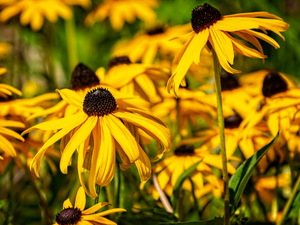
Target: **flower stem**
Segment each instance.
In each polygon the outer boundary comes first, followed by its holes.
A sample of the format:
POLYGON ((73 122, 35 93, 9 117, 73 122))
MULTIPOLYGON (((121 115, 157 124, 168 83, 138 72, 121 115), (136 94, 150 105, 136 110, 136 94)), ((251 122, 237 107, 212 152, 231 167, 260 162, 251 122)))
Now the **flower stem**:
POLYGON ((97 183, 96 186, 96 192, 98 196, 99 197, 96 197, 94 201, 94 205, 98 203, 99 201, 101 189, 101 185, 100 187, 97 183))
POLYGON ((192 194, 194 201, 195 206, 199 217, 199 220, 201 220, 201 211, 199 207, 199 202, 195 194, 195 185, 190 177, 189 176, 190 183, 191 181, 192 190, 192 194))
POLYGON ((299 175, 296 182, 291 194, 283 210, 283 212, 280 220, 277 224, 277 225, 281 225, 285 223, 284 222, 291 206, 299 189, 300 183, 300 175, 299 175))
POLYGON ((165 194, 161 188, 160 188, 157 178, 155 174, 152 174, 152 177, 154 185, 157 191, 159 192, 160 198, 167 212, 172 213, 173 213, 173 211, 172 207, 167 198, 165 194))
POLYGON ((76 37, 76 32, 75 25, 74 14, 73 17, 71 19, 67 20, 65 20, 66 38, 67 44, 67 49, 69 64, 69 69, 70 73, 67 76, 67 82, 70 82, 71 77, 70 75, 74 68, 78 62, 77 46, 76 37))
POLYGON ((227 159, 225 145, 225 144, 224 121, 222 109, 221 87, 221 80, 220 76, 221 68, 219 61, 215 52, 212 48, 214 65, 215 77, 215 88, 217 100, 217 106, 218 122, 220 137, 221 152, 222 158, 222 170, 223 174, 224 190, 224 225, 229 225, 230 214, 229 213, 229 187, 227 165, 227 159))

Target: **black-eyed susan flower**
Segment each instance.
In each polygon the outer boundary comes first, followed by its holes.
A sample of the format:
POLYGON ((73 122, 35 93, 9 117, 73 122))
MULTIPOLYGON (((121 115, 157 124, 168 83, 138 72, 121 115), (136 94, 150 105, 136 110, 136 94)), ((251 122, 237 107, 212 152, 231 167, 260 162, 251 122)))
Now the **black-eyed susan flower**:
POLYGON ((260 104, 256 108, 249 112, 248 116, 244 120, 240 128, 243 129, 243 135, 247 135, 247 133, 250 129, 263 120, 266 121, 268 127, 273 137, 275 136, 280 129, 280 142, 290 140, 293 135, 299 130, 299 125, 297 117, 298 108, 300 103, 300 89, 296 87, 292 88, 293 87, 289 88, 287 83, 279 73, 273 71, 268 73, 263 80, 262 93, 260 104))
MULTIPOLYGON (((7 55, 10 51, 11 49, 11 45, 7 43, 0 43, 0 60, 2 57, 3 56, 7 55)), ((5 67, 1 67, 0 65, 0 75, 1 75, 7 72, 7 69, 5 67)))
POLYGON ((72 12, 68 5, 66 5, 63 1, 59 0, 20 0, 8 5, 2 10, 0 20, 1 22, 5 22, 16 15, 20 14, 20 23, 24 26, 30 24, 32 29, 36 31, 40 30, 44 22, 45 16, 49 21, 53 23, 57 21, 59 16, 65 19, 70 19, 72 16, 72 12))
POLYGON ((156 7, 158 4, 158 0, 145 0, 141 1, 131 0, 106 0, 101 4, 93 11, 86 17, 85 22, 86 25, 93 25, 97 20, 102 21, 109 17, 111 25, 114 30, 120 30, 123 28, 125 21, 129 23, 135 22, 136 17, 144 21, 149 23, 155 21, 156 15, 152 8, 156 7))
POLYGON ((119 56, 111 59, 108 64, 109 70, 105 75, 103 74, 104 70, 101 68, 96 71, 96 74, 101 77, 101 84, 108 85, 117 89, 124 93, 132 94, 137 94, 153 104, 162 100, 158 93, 157 88, 157 82, 162 81, 166 82, 168 78, 168 74, 169 70, 161 68, 161 67, 144 64, 136 63, 132 63, 127 56, 119 56))
POLYGON ((3 151, 9 155, 9 156, 14 157, 16 156, 16 152, 14 147, 13 146, 13 145, 7 137, 11 137, 17 139, 21 141, 24 141, 23 137, 21 135, 14 131, 7 128, 7 127, 20 128, 25 128, 25 126, 23 123, 16 121, 11 120, 7 120, 3 118, 0 117, 0 150, 3 151))
POLYGON ((166 122, 169 121, 174 123, 178 122, 180 127, 180 132, 182 136, 186 136, 188 133, 188 122, 191 122, 192 126, 197 124, 197 118, 201 117, 210 124, 213 124, 213 120, 216 116, 215 110, 216 106, 211 100, 206 98, 207 95, 203 92, 198 90, 190 90, 183 87, 178 95, 178 99, 168 93, 165 87, 159 89, 161 94, 163 98, 163 101, 155 105, 151 109, 152 113, 166 122), (178 110, 179 108, 179 116, 178 114, 178 110), (179 103, 178 108, 177 107, 179 103))
POLYGON ((116 225, 116 223, 104 217, 105 216, 113 213, 122 212, 126 212, 126 209, 118 208, 110 209, 99 213, 95 213, 103 207, 109 205, 109 203, 105 202, 98 203, 91 207, 85 210, 86 202, 86 196, 83 188, 81 186, 77 192, 74 207, 71 202, 68 198, 63 204, 63 210, 56 215, 56 223, 52 225, 91 225, 95 224, 108 225, 116 225))
MULTIPOLYGON (((159 173, 157 177, 160 187, 163 190, 170 196, 172 195, 174 186, 182 173, 197 162, 201 161, 193 172, 190 176, 192 181, 196 186, 195 190, 203 188, 204 183, 208 183, 217 189, 221 190, 218 179, 213 172, 211 167, 222 169, 222 161, 220 155, 214 155, 209 153, 209 151, 204 151, 200 149, 196 149, 192 146, 186 145, 182 145, 175 150, 173 155, 166 158, 154 166, 154 173, 159 173)), ((192 189, 190 181, 186 180, 183 185, 183 188, 190 191, 192 189)), ((235 172, 235 168, 228 162, 228 171, 231 175, 235 172)))
POLYGON ((67 168, 74 152, 78 147, 78 169, 80 180, 87 193, 89 194, 84 184, 81 174, 85 157, 88 151, 91 152, 91 160, 88 166, 90 171, 89 178, 89 188, 92 196, 96 198, 95 184, 102 186, 106 185, 113 179, 117 151, 122 161, 121 168, 125 170, 134 164, 136 165, 142 181, 149 179, 151 174, 151 164, 147 155, 139 144, 139 140, 138 129, 143 130, 157 142, 158 150, 156 157, 152 160, 157 160, 161 158, 166 151, 170 150, 172 139, 171 133, 165 124, 159 119, 144 111, 138 109, 121 106, 118 103, 122 96, 115 98, 111 92, 107 89, 98 87, 88 92, 84 97, 69 89, 65 89, 58 91, 63 99, 71 105, 78 109, 76 113, 57 120, 44 122, 26 130, 23 134, 27 133, 35 129, 48 130, 60 130, 47 141, 35 156, 30 167, 38 174, 43 156, 47 150, 47 148, 62 138, 61 147, 62 154, 60 162, 60 168, 63 173, 67 173, 67 168))
POLYGON ((180 84, 184 84, 184 77, 192 62, 199 63, 200 61, 200 54, 202 50, 207 44, 207 41, 211 45, 215 52, 222 67, 229 73, 239 73, 240 71, 232 68, 229 64, 233 65, 234 57, 234 52, 248 57, 264 59, 266 57, 261 46, 257 38, 262 39, 276 48, 279 48, 278 42, 263 33, 252 30, 255 29, 259 29, 263 31, 271 30, 272 31, 284 39, 280 32, 288 30, 289 25, 281 20, 282 19, 272 14, 265 12, 242 13, 224 16, 215 8, 206 3, 198 6, 192 11, 191 25, 194 30, 188 34, 188 40, 177 54, 173 62, 174 68, 173 74, 169 80, 167 85, 169 93, 172 89, 176 95, 180 84), (236 39, 233 35, 235 35, 253 44, 258 50, 246 46, 236 39))
POLYGON ((158 55, 162 58, 172 59, 179 50, 183 44, 184 40, 180 39, 176 39, 172 41, 169 40, 175 36, 180 36, 186 33, 190 28, 189 24, 185 25, 181 25, 168 28, 162 27, 158 27, 137 33, 132 39, 128 41, 124 40, 119 41, 114 47, 113 51, 113 55, 118 56, 122 55, 126 55, 134 62, 140 61, 144 63, 152 64, 156 56, 158 55))

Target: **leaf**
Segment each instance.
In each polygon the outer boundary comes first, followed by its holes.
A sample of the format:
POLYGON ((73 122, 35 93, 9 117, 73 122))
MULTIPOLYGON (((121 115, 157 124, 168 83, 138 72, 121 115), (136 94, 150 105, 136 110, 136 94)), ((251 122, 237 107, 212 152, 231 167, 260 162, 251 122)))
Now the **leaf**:
POLYGON ((200 221, 184 222, 171 223, 167 222, 159 222, 159 224, 166 225, 223 225, 224 223, 224 222, 223 218, 214 218, 214 220, 204 221, 200 221))
POLYGON ((179 177, 174 186, 173 191, 173 196, 172 194, 171 199, 173 207, 174 212, 176 212, 177 203, 181 189, 182 185, 184 181, 196 168, 201 161, 202 163, 202 160, 200 160, 200 161, 196 163, 183 172, 179 177))
POLYGON ((7 200, 1 200, 0 203, 0 208, 1 210, 4 205, 5 205, 6 201, 7 200))
POLYGON ((293 203, 290 209, 290 211, 286 219, 288 219, 294 217, 296 214, 297 216, 300 208, 300 194, 299 192, 295 198, 294 197, 293 203))
POLYGON ((258 164, 261 159, 273 145, 274 145, 278 138, 279 134, 279 132, 278 132, 275 138, 268 144, 255 153, 255 154, 245 161, 237 170, 230 180, 229 186, 230 192, 230 198, 231 214, 233 214, 240 200, 242 194, 250 178, 255 170, 256 165, 258 164))
POLYGON ((160 208, 133 208, 135 209, 146 212, 149 212, 159 217, 164 218, 165 221, 172 221, 170 222, 178 221, 177 217, 173 214, 168 212, 164 209, 160 208))

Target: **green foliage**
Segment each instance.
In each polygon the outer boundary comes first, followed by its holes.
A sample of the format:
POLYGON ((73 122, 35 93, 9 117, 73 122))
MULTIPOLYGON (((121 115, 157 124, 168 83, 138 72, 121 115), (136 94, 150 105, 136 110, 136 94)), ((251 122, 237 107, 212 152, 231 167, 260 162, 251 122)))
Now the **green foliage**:
POLYGON ((261 159, 267 152, 275 143, 279 136, 279 132, 274 139, 268 144, 258 151, 252 156, 243 163, 237 170, 230 180, 229 186, 230 192, 230 199, 231 213, 233 214, 235 211, 237 207, 243 192, 248 182, 255 170, 256 165, 258 164, 261 159))
POLYGON ((167 225, 223 225, 224 223, 224 222, 223 218, 215 218, 215 219, 207 221, 195 221, 187 222, 171 223, 160 223, 158 224, 167 225))

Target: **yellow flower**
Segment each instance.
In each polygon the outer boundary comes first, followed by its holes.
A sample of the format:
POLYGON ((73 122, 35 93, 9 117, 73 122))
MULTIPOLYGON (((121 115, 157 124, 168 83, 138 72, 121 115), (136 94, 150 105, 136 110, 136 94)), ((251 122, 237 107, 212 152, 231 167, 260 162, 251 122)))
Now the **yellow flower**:
POLYGON ((188 130, 187 126, 189 121, 194 125, 196 125, 198 116, 200 116, 204 119, 210 124, 213 124, 213 118, 216 117, 216 111, 215 113, 216 106, 211 104, 211 100, 206 98, 207 95, 204 92, 196 90, 193 91, 185 88, 182 88, 178 96, 178 100, 167 92, 166 88, 159 88, 160 91, 163 98, 162 102, 157 104, 151 108, 152 113, 165 121, 168 121, 168 116, 170 116, 170 121, 175 123, 180 122, 180 131, 181 135, 185 136, 188 134, 188 130), (177 101, 179 104, 179 121, 178 122, 177 110, 177 101))
POLYGON ((168 28, 160 27, 155 28, 147 31, 143 31, 135 35, 130 41, 122 40, 116 44, 113 51, 113 55, 118 56, 123 55, 127 55, 133 62, 142 61, 142 63, 152 64, 154 60, 158 53, 163 57, 173 57, 179 50, 183 43, 183 40, 177 39, 170 41, 171 38, 185 34, 189 29, 189 24, 187 25, 181 25, 168 28))
POLYGON ((95 204, 95 205, 85 210, 84 210, 86 203, 86 196, 84 191, 82 187, 80 187, 77 192, 75 201, 75 205, 73 206, 69 198, 63 204, 63 210, 56 215, 56 223, 52 225, 70 225, 68 224, 77 225, 90 225, 95 224, 112 225, 116 225, 116 223, 105 218, 104 216, 114 213, 119 212, 126 212, 126 210, 121 208, 117 208, 111 209, 98 213, 96 213, 98 210, 107 205, 110 204, 105 202, 95 204))
POLYGON ((162 69, 161 67, 143 64, 136 63, 132 63, 127 56, 123 56, 119 57, 115 57, 109 61, 109 69, 105 76, 103 68, 99 68, 96 74, 100 77, 102 77, 101 84, 110 86, 120 90, 121 92, 130 94, 134 94, 136 93, 151 103, 155 103, 161 101, 161 97, 158 95, 156 86, 154 82, 164 81, 166 82, 169 76, 168 75, 169 69, 162 69))
POLYGON ((263 31, 271 30, 284 39, 280 32, 288 30, 289 25, 281 20, 282 19, 274 15, 264 12, 243 13, 224 16, 215 8, 205 2, 204 6, 200 5, 192 11, 191 26, 192 24, 193 31, 188 34, 188 40, 177 54, 173 62, 175 69, 167 85, 169 93, 172 89, 176 96, 180 83, 184 84, 184 77, 192 62, 199 63, 200 61, 200 54, 203 48, 209 43, 215 51, 221 65, 228 73, 239 73, 240 71, 233 69, 229 64, 233 64, 235 52, 248 57, 265 59, 266 57, 263 52, 261 45, 257 39, 258 38, 263 40, 277 48, 279 48, 278 42, 263 33, 252 30, 253 29, 259 29, 263 31), (254 45, 258 50, 253 49, 246 46, 232 36, 233 34, 238 36, 254 45), (256 18, 258 17, 267 17, 265 18, 256 18))
POLYGON ((171 133, 164 123, 157 118, 144 111, 137 109, 118 106, 118 101, 125 97, 119 96, 113 96, 108 89, 98 87, 88 92, 84 97, 71 90, 65 89, 58 91, 64 100, 79 110, 71 116, 67 116, 61 119, 45 122, 26 130, 23 134, 27 133, 35 129, 48 130, 61 130, 52 136, 39 151, 34 158, 31 167, 38 174, 43 156, 49 147, 61 138, 61 148, 62 154, 60 162, 60 169, 66 175, 68 165, 75 150, 79 147, 78 166, 78 171, 81 183, 89 195, 82 179, 81 174, 84 160, 89 150, 91 155, 89 181, 89 188, 92 196, 96 198, 95 184, 105 186, 111 181, 114 176, 114 172, 116 156, 115 149, 116 149, 122 161, 121 168, 125 170, 134 164, 136 165, 142 181, 149 179, 151 174, 151 164, 147 155, 139 144, 139 140, 138 129, 142 129, 157 142, 158 148, 157 156, 152 160, 158 160, 162 157, 164 153, 170 149, 172 141, 171 133))
MULTIPOLYGON (((202 160, 202 161, 195 169, 190 176, 196 187, 196 190, 203 188, 204 184, 204 180, 211 184, 214 188, 220 189, 219 183, 217 178, 212 171, 211 166, 222 169, 221 155, 215 155, 211 154, 207 151, 203 151, 200 149, 194 149, 194 147, 186 145, 182 145, 175 150, 174 155, 166 158, 157 164, 154 168, 154 173, 159 173, 157 178, 161 189, 165 191, 167 195, 171 196, 173 192, 173 188, 177 181, 179 177, 183 172, 196 163, 202 160)), ((183 183, 183 189, 191 191, 191 183, 187 180, 183 183)), ((235 168, 228 162, 228 171, 231 175, 235 172, 235 168)))
POLYGON ((85 8, 87 8, 91 6, 91 1, 89 0, 60 0, 62 1, 66 4, 69 5, 80 5, 85 8))
POLYGON ((12 144, 5 136, 9 136, 17 139, 21 141, 24 141, 23 137, 22 137, 17 133, 5 127, 24 128, 25 126, 23 123, 15 121, 2 119, 0 117, 0 149, 9 155, 9 156, 14 157, 16 156, 16 152, 12 144))
POLYGON ((141 1, 131 0, 106 0, 101 4, 92 12, 87 16, 85 20, 85 24, 89 25, 93 25, 96 20, 102 21, 108 17, 112 26, 114 30, 122 30, 125 21, 131 23, 135 21, 136 17, 146 22, 150 22, 155 21, 156 15, 152 8, 158 6, 158 0, 145 0, 141 1))
MULTIPOLYGON (((238 81, 243 87, 244 90, 252 96, 261 96, 262 94, 263 80, 265 79, 266 75, 273 71, 264 70, 260 70, 247 74, 246 74, 240 77, 238 81)), ((278 72, 279 75, 284 79, 287 84, 288 88, 294 88, 298 82, 295 77, 293 77, 289 75, 278 72)))
POLYGON ((281 75, 274 71, 268 73, 265 77, 263 83, 262 90, 262 94, 263 94, 260 98, 260 104, 250 112, 241 125, 240 129, 243 130, 243 135, 247 135, 247 133, 250 129, 263 120, 266 121, 268 127, 273 137, 274 137, 280 129, 280 138, 279 142, 289 141, 297 132, 299 129, 299 115, 297 114, 300 103, 299 96, 300 98, 300 89, 295 87, 293 88, 289 88, 286 81, 282 77, 281 75))
POLYGON ((70 19, 72 16, 72 11, 63 1, 59 0, 20 0, 7 6, 2 10, 1 15, 0 21, 5 22, 14 16, 20 14, 20 23, 24 26, 28 25, 30 22, 32 30, 36 31, 40 30, 44 22, 44 17, 46 17, 49 21, 53 23, 57 21, 58 17, 59 16, 65 19, 70 19))
MULTIPOLYGON (((1 59, 3 55, 5 55, 9 53, 11 49, 11 45, 7 43, 0 43, 0 57, 1 59)), ((7 72, 7 69, 3 67, 0 67, 0 75, 1 75, 7 72)))

